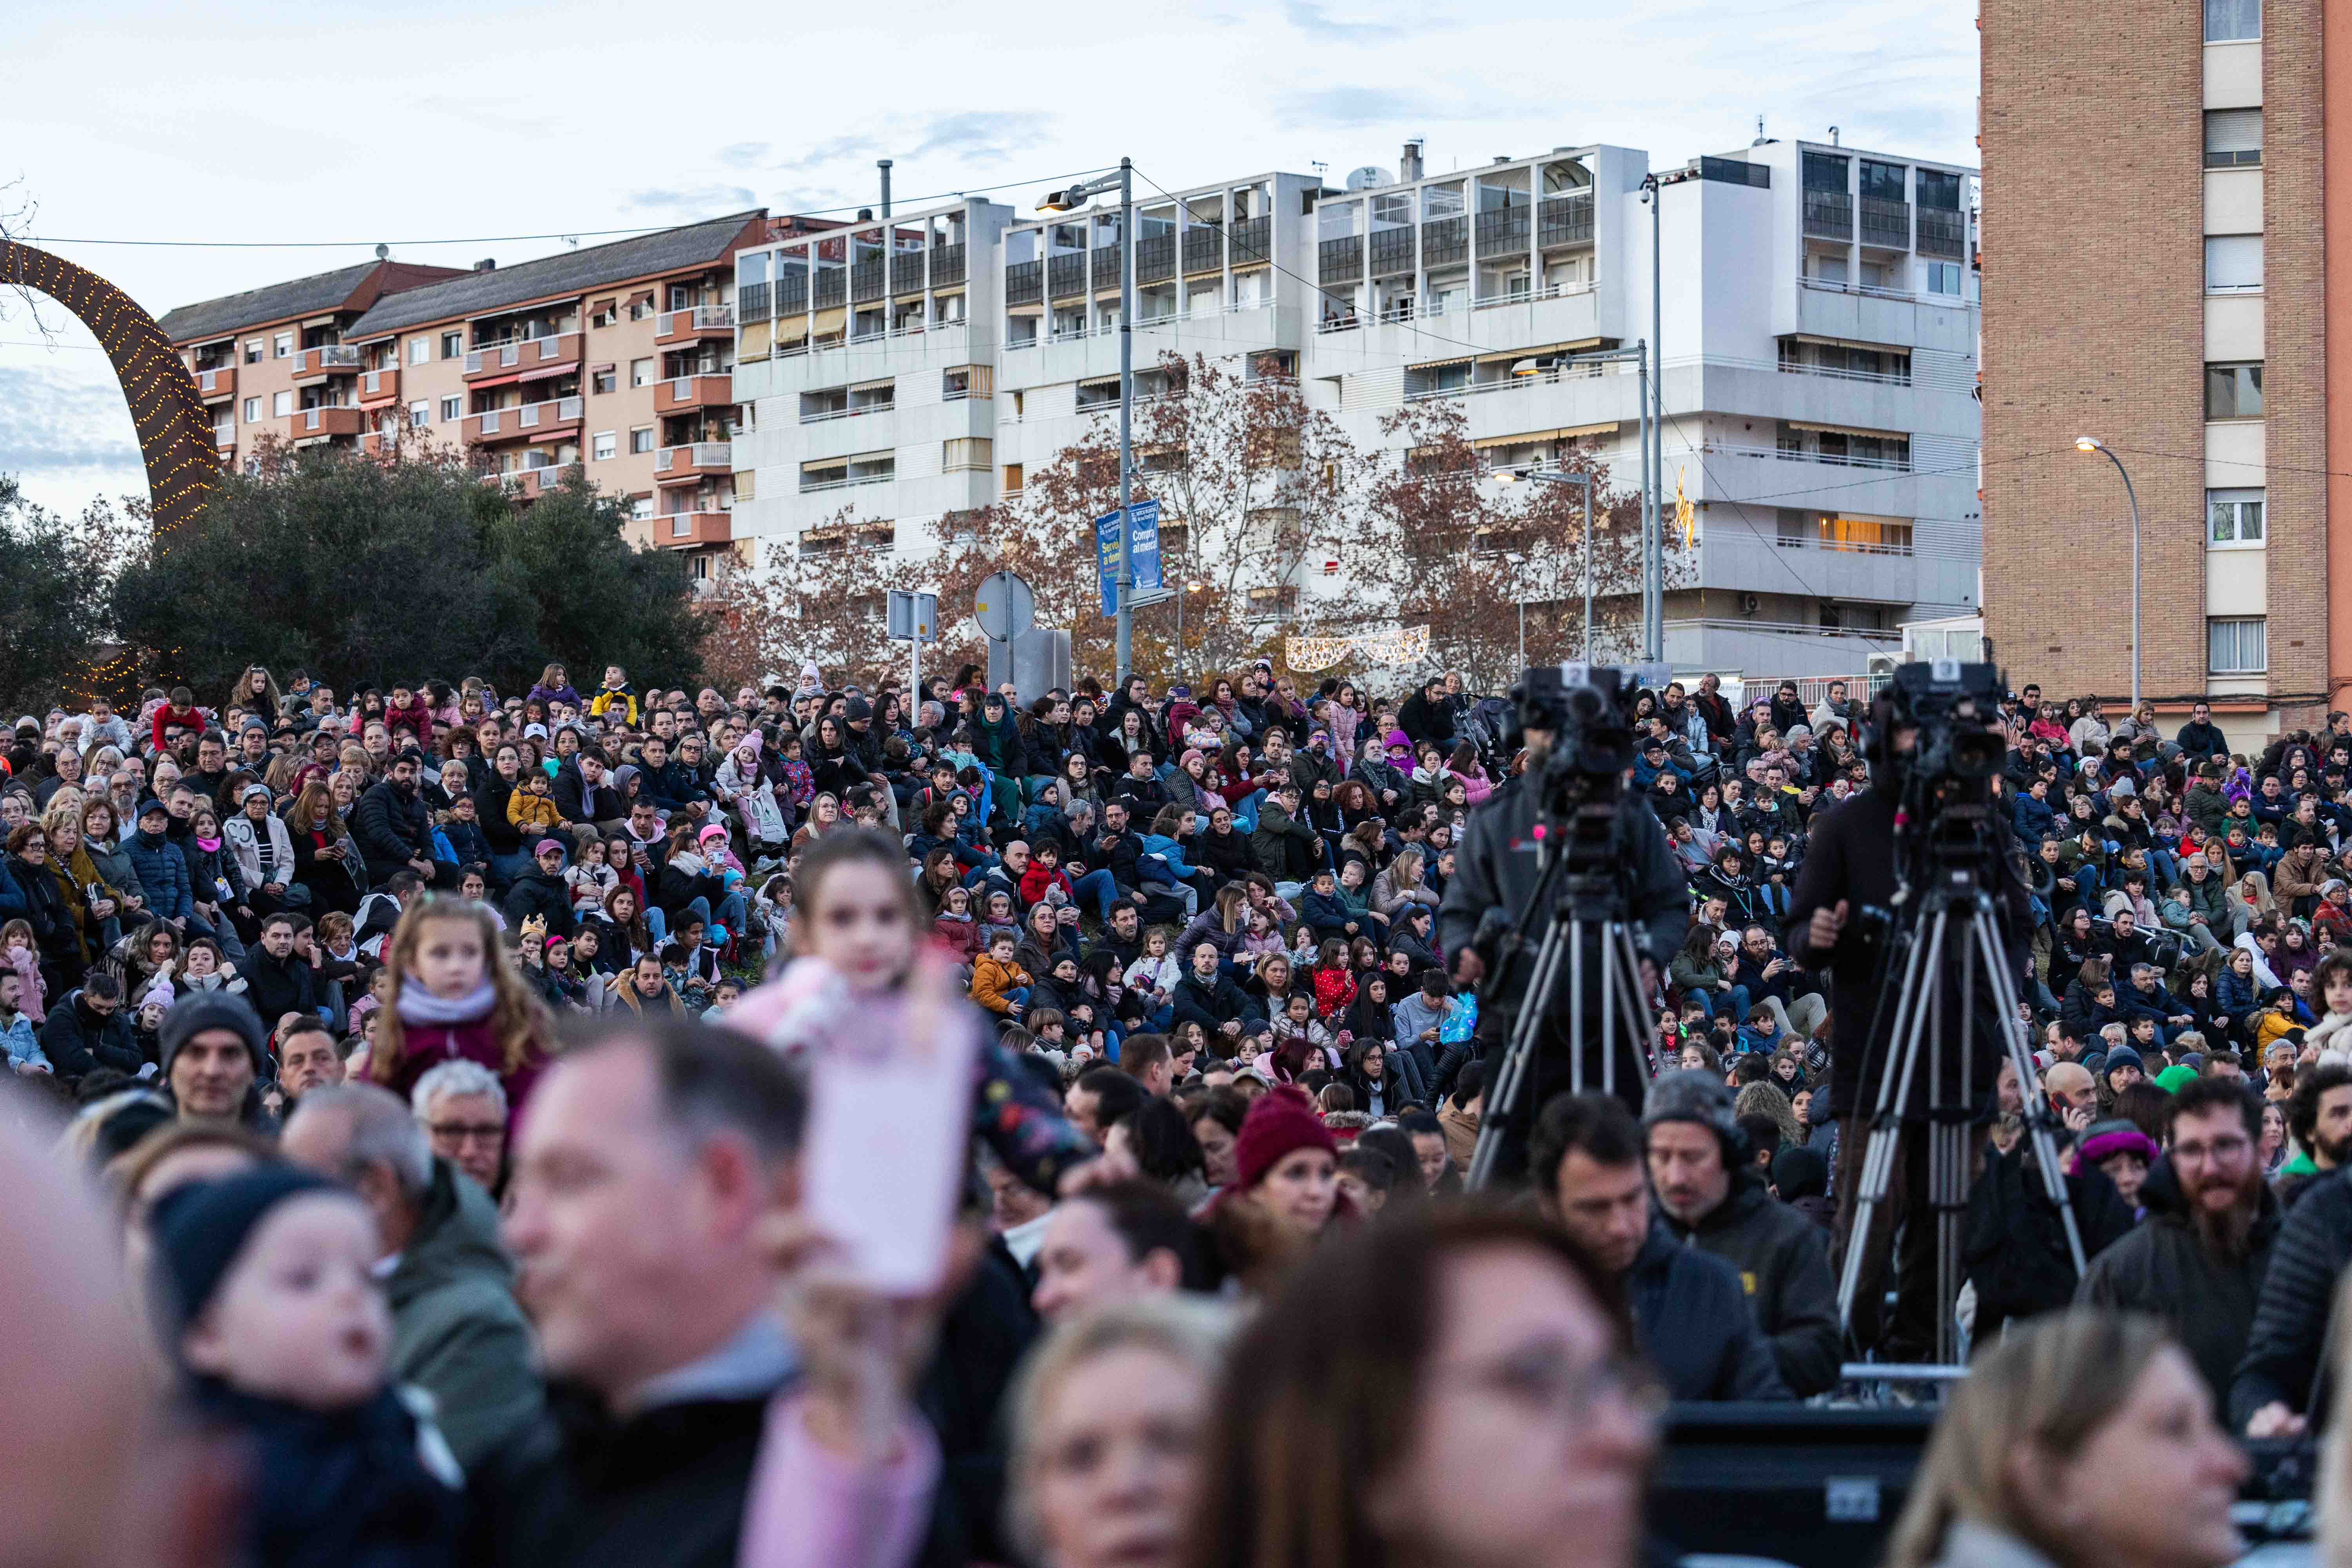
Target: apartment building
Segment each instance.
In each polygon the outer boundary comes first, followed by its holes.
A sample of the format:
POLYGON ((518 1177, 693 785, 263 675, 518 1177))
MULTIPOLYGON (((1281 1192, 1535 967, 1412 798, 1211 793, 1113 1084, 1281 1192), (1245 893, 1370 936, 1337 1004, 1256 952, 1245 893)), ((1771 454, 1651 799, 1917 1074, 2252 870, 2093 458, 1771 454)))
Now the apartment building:
MULTIPOLYGON (((1792 673, 1861 671, 1871 652, 1898 646, 1900 621, 1973 611, 1977 595, 1972 171, 1812 143, 1762 142, 1668 174, 1662 212, 1666 490, 1694 502, 1695 578, 1666 599, 1668 657, 1687 667, 1792 673)), ((1400 171, 1360 170, 1345 190, 1278 171, 1143 196, 1135 203, 1133 356, 1144 397, 1163 352, 1235 359, 1245 376, 1290 376, 1369 453, 1383 447, 1382 418, 1410 399, 1459 399, 1478 448, 1497 474, 1555 462, 1571 441, 1598 447, 1624 487, 1639 475, 1637 379, 1573 361, 1649 336, 1651 231, 1642 152, 1594 145, 1433 174, 1412 144, 1400 171)), ((919 556, 950 512, 1006 496, 1117 403, 1120 243, 1117 205, 1025 218, 992 203, 967 202, 837 236, 738 253, 738 300, 772 279, 774 321, 743 320, 737 388, 758 429, 737 439, 737 536, 763 552, 886 546, 919 556)), ((1345 574, 1264 588, 1272 615, 1297 591, 1346 593, 1345 574)))
POLYGON ((2122 0, 2069 11, 1991 0, 1983 7, 1982 139, 1987 173, 1984 356, 1987 627, 2011 675, 2063 694, 2130 690, 2131 507, 2114 462, 2073 442, 2097 439, 2125 468, 2137 497, 2143 581, 2140 687, 2172 723, 2205 696, 2234 740, 2245 743, 2339 708, 2352 671, 2352 616, 2331 617, 2327 593, 2337 560, 2352 582, 2352 529, 2331 529, 2330 501, 2352 497, 2328 458, 2352 448, 2352 228, 2329 233, 2329 215, 2352 202, 2352 112, 2330 115, 2352 90, 2352 13, 2313 0, 2122 0))
POLYGON ((633 542, 688 552, 695 574, 707 582, 730 552, 735 485, 730 446, 738 419, 734 385, 734 250, 800 226, 754 211, 500 268, 486 262, 470 270, 437 269, 396 289, 380 289, 358 310, 315 311, 296 328, 232 327, 223 300, 174 312, 164 320, 210 400, 206 362, 263 341, 292 342, 280 374, 286 385, 222 387, 226 459, 247 458, 265 433, 299 446, 327 443, 374 451, 408 431, 463 450, 486 477, 528 502, 577 465, 596 486, 626 500, 633 542), (184 333, 173 324, 185 315, 194 326, 184 333))

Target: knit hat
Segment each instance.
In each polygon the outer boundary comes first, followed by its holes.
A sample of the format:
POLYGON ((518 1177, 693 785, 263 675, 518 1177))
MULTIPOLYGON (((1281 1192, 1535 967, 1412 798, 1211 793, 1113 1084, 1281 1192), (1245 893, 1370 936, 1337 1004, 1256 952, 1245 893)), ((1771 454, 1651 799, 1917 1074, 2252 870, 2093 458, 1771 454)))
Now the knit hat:
POLYGON ((1237 1140, 1236 1189, 1249 1189, 1287 1154, 1304 1148, 1318 1148, 1337 1154, 1337 1142, 1303 1092, 1291 1086, 1278 1086, 1259 1096, 1246 1114, 1237 1140))
POLYGON ((2183 1085, 2196 1080, 2200 1075, 2197 1067, 2184 1063, 2169 1067, 2156 1076, 2154 1082, 2168 1093, 2177 1093, 2183 1085))
POLYGON ((1691 1121, 1708 1128, 1735 1150, 1742 1140, 1734 1113, 1732 1092, 1720 1077, 1703 1068, 1681 1068, 1661 1074, 1652 1081, 1644 1102, 1643 1124, 1645 1129, 1668 1121, 1691 1121))
POLYGON ((330 1180, 294 1165, 272 1163, 215 1180, 187 1183, 170 1191, 152 1208, 150 1223, 160 1296, 178 1324, 184 1326, 200 1317, 253 1232, 274 1207, 287 1200, 320 1192, 357 1197, 330 1180))
POLYGON ((1198 749, 1188 749, 1181 753, 1179 760, 1180 771, 1188 768, 1190 763, 1196 760, 1206 762, 1205 754, 1198 749))
POLYGON ((862 720, 870 721, 873 716, 871 706, 862 696, 851 695, 846 700, 845 710, 845 721, 855 722, 862 720))
POLYGON ((2079 1147, 2080 1158, 2095 1165, 2117 1153, 2135 1153, 2145 1163, 2152 1163, 2160 1152, 2154 1140, 2126 1119, 2112 1118, 2092 1123, 2085 1131, 2079 1147))
POLYGON ((1781 1202, 1790 1202, 1802 1197, 1826 1197, 1829 1173, 1827 1160, 1817 1151, 1806 1145, 1792 1145, 1780 1150, 1773 1159, 1770 1169, 1772 1183, 1781 1202))
POLYGON ((194 993, 173 1005, 159 1026, 162 1076, 168 1081, 176 1053, 200 1032, 225 1027, 237 1034, 248 1051, 257 1079, 265 1076, 268 1069, 264 1051, 267 1030, 252 1005, 241 995, 217 990, 194 993))
POLYGON ((272 793, 267 784, 257 782, 245 786, 238 795, 240 805, 257 795, 265 800, 273 799, 272 793))
POLYGON ((728 830, 724 826, 715 823, 707 826, 701 829, 697 837, 698 844, 707 843, 715 837, 724 840, 728 836, 728 830))
POLYGON ((2137 1068, 2146 1076, 2145 1062, 2136 1049, 2128 1046, 2120 1046, 2106 1053, 2106 1058, 2101 1076, 2126 1066, 2137 1068))

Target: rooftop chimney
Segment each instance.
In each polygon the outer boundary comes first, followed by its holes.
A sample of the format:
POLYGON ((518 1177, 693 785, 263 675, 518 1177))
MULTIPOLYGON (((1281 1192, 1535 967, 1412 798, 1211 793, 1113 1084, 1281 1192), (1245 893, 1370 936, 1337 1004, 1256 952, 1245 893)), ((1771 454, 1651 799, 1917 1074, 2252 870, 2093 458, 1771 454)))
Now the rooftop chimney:
POLYGON ((858 222, 871 221, 875 216, 872 207, 862 207, 857 210, 856 216, 858 222))
POLYGON ((880 215, 887 221, 892 213, 891 186, 891 172, 894 160, 884 158, 877 161, 880 175, 880 215))
POLYGON ((1400 165, 1399 177, 1400 183, 1409 183, 1419 180, 1423 174, 1423 141, 1416 137, 1404 142, 1400 165))
POLYGON ((475 264, 473 269, 478 272, 485 272, 494 270, 496 266, 495 258, 482 258, 475 264))

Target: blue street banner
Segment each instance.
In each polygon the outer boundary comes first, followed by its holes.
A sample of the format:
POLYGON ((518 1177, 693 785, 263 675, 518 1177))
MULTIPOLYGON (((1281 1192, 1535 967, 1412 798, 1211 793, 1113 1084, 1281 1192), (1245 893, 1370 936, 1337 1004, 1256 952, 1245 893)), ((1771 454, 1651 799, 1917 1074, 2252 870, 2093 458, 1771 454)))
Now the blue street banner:
POLYGON ((1121 512, 1116 510, 1095 520, 1102 615, 1107 617, 1115 616, 1118 611, 1121 512))
POLYGON ((1139 595, 1160 592, 1163 586, 1160 541, 1160 503, 1154 499, 1129 506, 1130 563, 1135 587, 1139 595))

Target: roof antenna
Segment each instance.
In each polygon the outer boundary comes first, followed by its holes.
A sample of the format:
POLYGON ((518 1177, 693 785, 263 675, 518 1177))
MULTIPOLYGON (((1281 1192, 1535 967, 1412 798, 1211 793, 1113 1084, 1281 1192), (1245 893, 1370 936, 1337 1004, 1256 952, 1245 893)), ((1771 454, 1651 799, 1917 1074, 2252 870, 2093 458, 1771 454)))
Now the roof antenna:
POLYGON ((380 261, 388 259, 390 253, 390 248, 388 245, 383 243, 378 243, 375 247, 374 252, 376 258, 380 261))
POLYGON ((1760 146, 1768 144, 1769 139, 1765 134, 1765 117, 1759 113, 1757 118, 1757 133, 1751 146, 1760 146))

